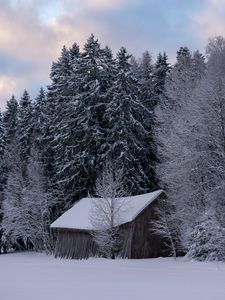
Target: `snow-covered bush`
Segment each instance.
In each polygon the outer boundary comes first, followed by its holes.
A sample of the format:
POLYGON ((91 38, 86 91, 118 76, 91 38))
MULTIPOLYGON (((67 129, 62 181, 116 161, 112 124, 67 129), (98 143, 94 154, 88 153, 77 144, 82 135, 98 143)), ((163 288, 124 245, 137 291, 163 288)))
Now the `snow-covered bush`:
POLYGON ((210 211, 204 214, 201 219, 198 225, 196 225, 191 233, 190 248, 186 256, 192 258, 202 261, 209 260, 225 260, 225 228, 221 227, 214 214, 210 211))

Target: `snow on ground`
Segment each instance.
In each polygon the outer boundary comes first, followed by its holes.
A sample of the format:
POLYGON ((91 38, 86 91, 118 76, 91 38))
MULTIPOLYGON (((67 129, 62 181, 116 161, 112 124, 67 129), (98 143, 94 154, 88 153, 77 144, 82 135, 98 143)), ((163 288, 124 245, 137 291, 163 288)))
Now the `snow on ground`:
POLYGON ((221 263, 211 263, 189 262, 180 259, 176 260, 169 258, 150 259, 138 260, 118 260, 92 259, 79 261, 55 259, 51 256, 33 253, 18 253, 14 254, 0 255, 0 300, 7 300, 101 300, 192 300, 225 300, 225 264, 221 263))

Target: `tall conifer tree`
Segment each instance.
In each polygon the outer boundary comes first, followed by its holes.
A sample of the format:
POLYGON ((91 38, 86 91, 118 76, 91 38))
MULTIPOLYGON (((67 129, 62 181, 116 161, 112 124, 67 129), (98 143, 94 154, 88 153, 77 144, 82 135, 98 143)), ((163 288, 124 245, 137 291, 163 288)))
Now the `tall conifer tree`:
POLYGON ((30 97, 29 93, 25 90, 20 100, 18 110, 18 137, 22 153, 21 154, 22 159, 26 165, 30 152, 31 144, 31 138, 33 130, 33 108, 30 97))
POLYGON ((117 55, 116 68, 117 66, 117 74, 115 82, 112 88, 112 98, 106 111, 106 114, 109 121, 109 129, 107 142, 108 144, 108 160, 121 165, 124 169, 124 180, 131 194, 135 194, 150 190, 151 189, 150 174, 151 166, 144 163, 148 155, 148 142, 146 138, 148 131, 145 126, 147 118, 150 117, 149 112, 139 99, 140 94, 137 81, 131 70, 130 57, 126 49, 122 47, 117 55), (146 117, 146 120, 142 119, 146 117))

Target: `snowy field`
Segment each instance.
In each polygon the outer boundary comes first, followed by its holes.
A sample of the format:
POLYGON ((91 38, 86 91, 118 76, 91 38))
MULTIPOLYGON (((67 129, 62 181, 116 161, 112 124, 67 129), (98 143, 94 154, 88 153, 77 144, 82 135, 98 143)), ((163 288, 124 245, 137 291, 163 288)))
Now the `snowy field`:
POLYGON ((7 300, 101 300, 213 300, 225 300, 225 264, 219 263, 210 263, 188 262, 181 260, 175 260, 166 258, 142 260, 118 260, 90 259, 86 261, 57 260, 50 256, 32 253, 19 253, 15 254, 0 255, 0 300, 7 300))

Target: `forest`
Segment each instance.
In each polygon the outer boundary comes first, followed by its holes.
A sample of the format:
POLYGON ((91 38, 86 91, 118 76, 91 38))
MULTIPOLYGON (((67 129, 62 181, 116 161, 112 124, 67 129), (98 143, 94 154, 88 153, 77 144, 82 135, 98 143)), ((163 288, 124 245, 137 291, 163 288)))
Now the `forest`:
POLYGON ((69 48, 64 46, 58 59, 52 63, 50 74, 51 83, 45 88, 41 88, 36 98, 32 99, 26 89, 19 101, 13 96, 7 102, 6 108, 0 115, 0 252, 34 249, 51 253, 54 246, 54 238, 48 226, 60 215, 83 197, 95 194, 96 179, 103 173, 105 166, 108 162, 123 169, 123 185, 130 196, 161 189, 165 191, 168 199, 159 211, 159 219, 154 228, 172 243, 174 256, 182 255, 199 260, 225 260, 225 88, 225 39, 221 36, 209 39, 205 54, 182 47, 177 52, 176 60, 170 64, 166 53, 159 53, 155 61, 149 51, 145 51, 141 58, 135 58, 122 46, 115 56, 108 46, 102 47, 93 34, 87 40, 82 50, 76 42, 69 48))

